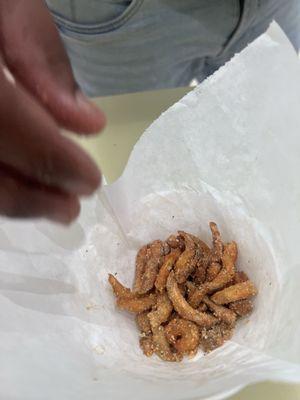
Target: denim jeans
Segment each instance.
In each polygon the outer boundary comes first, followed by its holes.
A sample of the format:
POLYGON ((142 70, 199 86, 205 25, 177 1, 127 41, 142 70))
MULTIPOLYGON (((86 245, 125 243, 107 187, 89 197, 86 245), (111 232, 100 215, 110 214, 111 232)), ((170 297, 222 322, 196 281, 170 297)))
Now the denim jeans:
POLYGON ((72 64, 75 76, 79 84, 88 95, 99 96, 189 85, 193 79, 200 81, 216 70, 234 55, 266 30, 274 18, 281 25, 297 49, 300 45, 300 0, 120 0, 46 0, 60 32, 72 64))

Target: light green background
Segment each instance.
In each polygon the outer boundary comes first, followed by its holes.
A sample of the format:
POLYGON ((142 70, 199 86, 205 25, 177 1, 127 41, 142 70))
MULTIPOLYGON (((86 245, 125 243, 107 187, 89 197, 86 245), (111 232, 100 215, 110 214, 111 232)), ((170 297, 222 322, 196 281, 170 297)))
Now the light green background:
MULTIPOLYGON (((96 102, 106 114, 108 120, 108 124, 106 128, 100 136, 88 139, 81 138, 80 142, 95 159, 101 168, 108 182, 110 183, 117 179, 122 173, 132 149, 139 137, 148 126, 164 111, 178 100, 191 89, 189 88, 174 89, 117 96, 96 99, 96 102)), ((293 385, 269 383, 263 383, 248 387, 229 399, 234 400, 263 400, 267 399, 278 400, 300 400, 300 385, 293 385)))

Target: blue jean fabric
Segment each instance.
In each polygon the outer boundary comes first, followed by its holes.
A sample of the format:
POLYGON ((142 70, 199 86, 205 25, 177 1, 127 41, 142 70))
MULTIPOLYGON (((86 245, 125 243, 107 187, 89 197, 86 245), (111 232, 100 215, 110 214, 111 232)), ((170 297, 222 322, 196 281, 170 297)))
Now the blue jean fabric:
POLYGON ((265 31, 272 20, 276 19, 290 38, 296 49, 300 48, 300 0, 124 0, 46 0, 55 20, 71 61, 75 76, 79 84, 88 95, 99 96, 189 85, 193 79, 201 81, 231 58, 237 52, 265 31))

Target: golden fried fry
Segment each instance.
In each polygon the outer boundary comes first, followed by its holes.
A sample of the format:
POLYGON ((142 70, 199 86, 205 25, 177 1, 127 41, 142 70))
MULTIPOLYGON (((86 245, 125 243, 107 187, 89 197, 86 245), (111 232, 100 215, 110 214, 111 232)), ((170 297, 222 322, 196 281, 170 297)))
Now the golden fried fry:
MULTIPOLYGON (((222 258, 223 268, 224 266, 224 264, 231 264, 229 265, 231 266, 226 268, 231 270, 229 271, 232 271, 232 263, 235 267, 235 264, 237 260, 238 254, 238 250, 237 245, 235 241, 231 241, 233 242, 226 243, 224 246, 224 248, 222 258)), ((235 273, 235 268, 233 268, 233 269, 235 273)))
POLYGON ((195 283, 199 285, 204 283, 207 279, 206 274, 207 276, 207 269, 211 261, 211 255, 210 251, 207 246, 208 251, 199 250, 202 252, 198 258, 197 264, 193 277, 195 283))
POLYGON ((150 321, 148 317, 148 311, 146 311, 136 315, 136 322, 138 327, 141 332, 147 335, 151 333, 152 332, 151 329, 150 321))
POLYGON ((138 292, 142 285, 142 279, 145 272, 147 257, 148 245, 144 245, 138 252, 136 258, 135 278, 133 288, 134 286, 134 292, 138 292))
POLYGON ((207 283, 207 287, 208 293, 212 292, 225 286, 229 282, 233 279, 235 272, 235 265, 237 257, 237 246, 235 242, 230 243, 225 245, 223 254, 222 258, 222 262, 223 266, 221 270, 217 276, 212 281, 207 283))
POLYGON ((167 289, 169 297, 173 304, 174 308, 182 318, 192 321, 201 326, 211 326, 217 322, 216 318, 206 313, 202 313, 192 308, 181 294, 176 281, 173 270, 171 271, 168 278, 167 283, 167 289))
POLYGON ((164 250, 164 245, 162 241, 157 240, 148 245, 146 252, 146 256, 144 258, 144 249, 141 255, 141 263, 136 265, 136 277, 134 285, 134 292, 140 294, 145 294, 153 288, 157 275, 159 269, 161 265, 163 260, 164 250), (137 267, 141 264, 141 268, 137 267))
POLYGON ((193 305, 193 299, 192 301, 195 292, 198 290, 197 286, 192 282, 191 281, 187 281, 186 283, 187 291, 187 301, 192 307, 193 305))
POLYGON ((248 280, 249 280, 249 278, 245 272, 241 271, 236 271, 232 280, 225 285, 224 288, 231 286, 235 284, 244 282, 248 280))
POLYGON ((158 273, 155 282, 155 286, 158 291, 162 292, 165 288, 167 280, 169 273, 173 267, 181 252, 179 249, 173 249, 170 254, 168 254, 165 258, 165 260, 158 273))
POLYGON ((151 336, 147 336, 143 337, 140 338, 140 346, 145 356, 146 355, 148 357, 152 356, 154 354, 155 346, 153 342, 152 334, 151 336))
POLYGON ((251 300, 247 299, 243 300, 240 300, 229 304, 229 308, 236 313, 239 317, 243 317, 249 315, 253 310, 253 304, 251 300))
POLYGON ((210 224, 209 225, 211 230, 213 242, 212 258, 212 262, 220 262, 222 257, 223 251, 223 244, 222 242, 220 233, 217 226, 214 222, 210 222, 210 224))
POLYGON ((112 274, 109 274, 109 276, 108 280, 113 290, 116 297, 120 297, 129 299, 136 298, 136 295, 128 288, 127 288, 120 283, 112 274))
POLYGON ((171 314, 173 309, 173 306, 171 302, 168 297, 166 292, 163 293, 158 295, 156 309, 152 311, 148 314, 148 316, 152 329, 157 327, 161 325, 163 323, 167 321, 171 314))
POLYGON ((187 281, 185 284, 185 285, 187 289, 188 298, 190 297, 197 288, 197 286, 191 281, 187 281))
POLYGON ((210 259, 211 257, 211 251, 209 247, 205 242, 198 238, 195 238, 195 241, 198 247, 201 251, 204 257, 210 259))
POLYGON ((171 321, 168 324, 165 328, 165 335, 169 343, 174 346, 176 350, 180 353, 189 353, 197 348, 199 344, 199 330, 197 326, 192 322, 180 318, 176 318, 171 321))
POLYGON ((188 249, 183 252, 179 257, 175 265, 174 272, 175 270, 175 276, 178 283, 184 283, 188 277, 194 270, 196 266, 197 261, 196 258, 196 251, 193 249, 188 249))
POLYGON ((171 250, 171 248, 167 242, 166 241, 162 243, 162 250, 164 256, 165 254, 165 256, 169 254, 171 250))
POLYGON ((202 240, 195 236, 189 233, 183 231, 179 231, 180 236, 184 238, 186 246, 186 249, 195 249, 196 253, 195 255, 197 259, 194 276, 195 283, 200 284, 204 282, 205 280, 207 266, 209 265, 211 257, 211 252, 208 246, 202 240))
POLYGON ((207 273, 206 277, 207 281, 211 282, 212 281, 214 280, 221 270, 222 266, 218 263, 216 262, 212 262, 207 269, 207 273))
POLYGON ((185 231, 178 231, 179 235, 183 237, 185 241, 186 245, 188 242, 190 250, 192 248, 196 248, 196 247, 200 249, 203 255, 207 255, 211 253, 209 248, 205 242, 204 242, 199 238, 192 234, 184 232, 185 231))
POLYGON ((203 301, 208 307, 212 312, 215 317, 229 325, 232 326, 235 324, 236 320, 236 314, 231 310, 223 306, 215 304, 213 301, 211 301, 206 295, 203 300, 203 301))
POLYGON ((185 297, 186 293, 186 285, 185 283, 182 283, 178 284, 178 287, 182 296, 185 297))
POLYGON ((203 264, 203 259, 199 259, 201 260, 198 260, 195 271, 193 275, 193 281, 198 285, 203 284, 206 280, 206 268, 203 264))
POLYGON ((152 293, 147 295, 139 297, 133 298, 125 298, 123 297, 117 298, 117 304, 118 308, 134 313, 140 313, 145 311, 149 309, 154 305, 156 304, 156 295, 152 293))
POLYGON ((209 352, 223 345, 225 341, 229 340, 233 334, 233 328, 229 326, 224 323, 219 324, 214 326, 210 328, 204 327, 201 329, 200 336, 200 346, 205 353, 209 352))
POLYGON ((210 253, 206 254, 201 253, 203 254, 199 257, 194 275, 194 279, 195 283, 200 285, 200 284, 204 283, 207 279, 206 275, 207 273, 208 266, 210 265, 211 259, 211 255, 210 253))
POLYGON ((202 301, 203 301, 204 296, 207 294, 208 290, 207 284, 205 282, 204 284, 199 287, 200 288, 195 287, 195 288, 190 294, 188 298, 188 302, 193 308, 197 309, 202 301))
POLYGON ((211 300, 218 304, 226 304, 240 300, 246 299, 250 297, 254 296, 257 294, 257 290, 253 283, 251 281, 247 281, 237 284, 233 285, 215 293, 211 298, 211 300))
POLYGON ((164 246, 163 242, 157 240, 150 244, 147 254, 147 261, 145 273, 143 277, 143 282, 142 286, 141 291, 145 293, 152 289, 154 285, 158 271, 163 261, 164 250, 164 246))
POLYGON ((160 326, 153 329, 153 341, 155 354, 165 361, 175 362, 176 361, 180 361, 182 358, 182 354, 178 353, 173 353, 169 344, 166 338, 163 326, 160 326))
POLYGON ((167 240, 168 245, 172 248, 174 249, 178 248, 179 250, 183 251, 185 247, 184 241, 182 237, 178 235, 170 235, 168 239, 167 240))
POLYGON ((178 282, 181 283, 185 282, 188 277, 195 269, 197 265, 200 255, 200 251, 197 249, 197 245, 194 236, 182 231, 178 231, 179 235, 184 239, 185 247, 185 251, 181 254, 176 263, 175 268, 175 276, 178 282))
POLYGON ((223 255, 222 257, 223 267, 217 276, 210 282, 206 282, 197 289, 193 294, 190 299, 190 303, 193 308, 198 308, 203 299, 205 295, 225 286, 229 282, 231 281, 235 273, 235 264, 237 257, 237 246, 235 242, 230 243, 225 245, 223 255))
POLYGON ((248 280, 249 280, 249 278, 247 274, 245 272, 241 271, 237 271, 234 276, 233 283, 235 284, 244 282, 248 280))
POLYGON ((183 231, 178 231, 179 236, 183 238, 185 246, 185 250, 194 250, 196 247, 196 243, 195 243, 193 235, 187 233, 183 231))

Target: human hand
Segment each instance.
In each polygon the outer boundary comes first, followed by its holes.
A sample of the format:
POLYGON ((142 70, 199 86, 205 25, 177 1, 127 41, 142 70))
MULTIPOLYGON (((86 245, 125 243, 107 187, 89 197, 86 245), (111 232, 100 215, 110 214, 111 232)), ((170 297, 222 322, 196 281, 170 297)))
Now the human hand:
POLYGON ((0 214, 12 217, 44 217, 68 224, 79 214, 79 196, 91 194, 100 184, 101 176, 97 167, 85 152, 72 141, 61 134, 58 128, 62 127, 80 133, 96 133, 105 126, 105 117, 78 89, 64 48, 50 14, 42 0, 0 0, 0 214))

